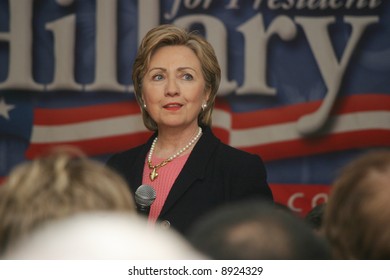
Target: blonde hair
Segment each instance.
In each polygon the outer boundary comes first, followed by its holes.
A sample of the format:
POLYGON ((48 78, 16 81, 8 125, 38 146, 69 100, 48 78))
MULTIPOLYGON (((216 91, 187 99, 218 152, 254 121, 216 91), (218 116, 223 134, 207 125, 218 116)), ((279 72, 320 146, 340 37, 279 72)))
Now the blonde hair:
POLYGON ((44 222, 57 219, 81 212, 96 210, 109 210, 135 212, 135 206, 132 195, 125 181, 117 174, 102 163, 89 159, 80 153, 62 149, 40 158, 21 164, 12 170, 4 184, 0 189, 0 253, 23 236, 29 233, 44 222))
POLYGON ((139 47, 133 66, 133 71, 132 76, 135 94, 137 101, 141 108, 144 124, 149 130, 156 131, 158 126, 143 106, 144 102, 142 99, 142 84, 143 78, 147 71, 152 55, 160 48, 166 46, 185 46, 191 49, 195 54, 201 63, 202 71, 206 84, 205 91, 210 91, 210 95, 205 109, 201 111, 198 117, 198 124, 210 126, 212 112, 214 105, 221 78, 221 72, 219 64, 213 48, 210 43, 206 41, 203 37, 193 32, 189 32, 182 28, 172 25, 167 24, 158 26, 150 30, 143 39, 139 47))

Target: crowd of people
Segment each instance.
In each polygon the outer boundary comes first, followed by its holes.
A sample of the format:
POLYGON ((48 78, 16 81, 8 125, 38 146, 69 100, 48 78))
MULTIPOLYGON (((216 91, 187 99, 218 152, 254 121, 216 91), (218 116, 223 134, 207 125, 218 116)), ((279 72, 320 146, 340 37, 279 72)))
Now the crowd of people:
POLYGON ((346 166, 335 180, 327 202, 314 208, 304 219, 289 209, 275 203, 267 179, 266 168, 260 156, 242 151, 221 142, 213 133, 211 127, 212 113, 221 77, 221 71, 212 46, 200 35, 172 25, 161 25, 149 31, 140 44, 133 67, 133 80, 136 99, 140 107, 145 126, 154 133, 146 143, 111 156, 105 164, 89 158, 75 148, 62 148, 18 166, 11 172, 0 189, 0 258, 5 259, 275 259, 313 260, 336 259, 390 259, 390 235, 386 224, 390 214, 386 209, 390 196, 390 150, 376 150, 363 155, 346 166), (136 211, 139 206, 135 198, 140 185, 154 188, 155 195, 146 216, 136 211))
POLYGON ((77 150, 61 149, 27 163, 23 163, 14 169, 0 189, 0 259, 199 259, 252 260, 256 259, 281 260, 373 259, 390 259, 390 253, 387 223, 390 213, 387 209, 390 189, 390 150, 376 150, 363 155, 343 168, 332 186, 328 201, 313 208, 304 218, 268 199, 248 198, 219 206, 200 217, 183 233, 172 227, 161 227, 137 213, 133 195, 124 179, 112 169, 100 162, 90 159, 77 150))

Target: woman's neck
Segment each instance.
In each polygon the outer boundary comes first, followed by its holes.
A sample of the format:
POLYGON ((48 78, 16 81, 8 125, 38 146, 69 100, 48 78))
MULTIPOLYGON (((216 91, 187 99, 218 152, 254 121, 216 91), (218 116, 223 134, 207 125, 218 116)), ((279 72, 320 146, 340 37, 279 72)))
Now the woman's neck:
MULTIPOLYGON (((158 134, 158 139, 155 147, 154 154, 156 157, 163 158, 167 158, 178 152, 179 150, 184 148, 198 135, 199 131, 199 127, 197 126, 192 126, 185 129, 168 129, 170 128, 163 129, 159 129, 158 134)), ((194 142, 186 151, 181 154, 183 155, 189 153, 192 149, 195 144, 194 142)))

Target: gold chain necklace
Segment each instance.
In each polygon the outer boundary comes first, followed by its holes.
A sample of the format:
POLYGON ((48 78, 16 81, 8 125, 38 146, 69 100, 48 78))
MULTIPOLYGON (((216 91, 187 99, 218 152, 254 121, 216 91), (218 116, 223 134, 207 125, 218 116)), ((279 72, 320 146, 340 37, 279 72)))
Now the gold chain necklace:
POLYGON ((187 145, 178 151, 178 152, 156 165, 152 165, 151 158, 152 160, 152 155, 154 151, 156 143, 157 143, 158 137, 154 139, 149 152, 148 157, 148 161, 147 159, 149 169, 153 170, 149 174, 151 181, 154 181, 158 176, 157 170, 165 165, 180 155, 190 147, 198 140, 202 133, 202 129, 200 126, 198 132, 196 135, 187 145))

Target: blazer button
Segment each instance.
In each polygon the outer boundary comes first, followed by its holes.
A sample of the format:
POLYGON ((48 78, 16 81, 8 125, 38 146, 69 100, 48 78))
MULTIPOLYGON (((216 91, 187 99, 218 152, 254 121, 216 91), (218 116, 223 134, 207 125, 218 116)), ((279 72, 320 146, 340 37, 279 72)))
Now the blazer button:
POLYGON ((160 227, 163 229, 169 229, 170 227, 170 222, 167 220, 163 220, 162 222, 161 220, 160 227))

